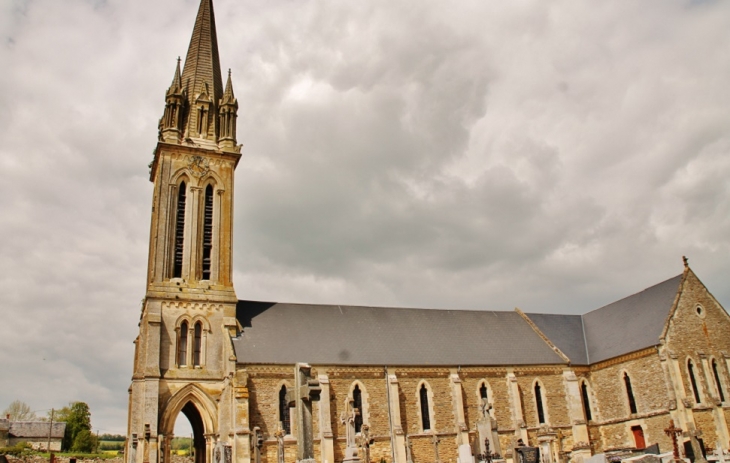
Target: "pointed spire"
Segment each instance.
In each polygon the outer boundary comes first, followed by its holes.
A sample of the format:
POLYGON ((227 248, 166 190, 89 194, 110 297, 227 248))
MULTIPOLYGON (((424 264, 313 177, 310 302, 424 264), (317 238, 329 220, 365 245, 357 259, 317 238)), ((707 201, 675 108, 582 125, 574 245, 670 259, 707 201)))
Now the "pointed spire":
POLYGON ((212 93, 213 101, 217 101, 222 97, 223 91, 215 22, 212 0, 201 0, 183 71, 182 76, 182 81, 187 91, 189 103, 193 103, 197 94, 205 83, 209 89, 212 93))
POLYGON ((177 64, 176 69, 173 80, 167 94, 176 93, 180 93, 182 90, 182 82, 180 66, 181 59, 178 56, 177 60, 177 64))
POLYGON ((231 76, 231 71, 229 68, 228 73, 228 77, 223 97, 221 101, 221 105, 235 102, 235 98, 233 90, 233 86, 231 76))

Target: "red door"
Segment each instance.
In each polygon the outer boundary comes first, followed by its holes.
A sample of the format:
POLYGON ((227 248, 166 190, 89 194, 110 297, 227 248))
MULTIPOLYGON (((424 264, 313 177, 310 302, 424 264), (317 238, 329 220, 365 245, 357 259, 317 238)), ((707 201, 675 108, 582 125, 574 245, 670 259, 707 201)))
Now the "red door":
POLYGON ((633 434, 635 442, 635 447, 638 449, 643 449, 646 447, 643 430, 642 430, 641 426, 632 426, 631 430, 633 434))

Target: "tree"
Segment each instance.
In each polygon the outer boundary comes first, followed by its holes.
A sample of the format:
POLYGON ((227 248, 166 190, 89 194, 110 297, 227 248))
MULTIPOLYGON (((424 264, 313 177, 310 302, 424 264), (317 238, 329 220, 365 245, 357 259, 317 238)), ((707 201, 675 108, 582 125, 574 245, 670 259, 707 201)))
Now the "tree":
POLYGON ((76 438, 81 431, 91 431, 90 412, 88 405, 83 402, 72 402, 68 406, 56 411, 54 421, 65 422, 66 426, 64 437, 62 443, 62 449, 68 450, 75 446, 76 438))
POLYGON ((3 417, 10 415, 10 421, 33 421, 37 420, 37 417, 27 404, 21 401, 15 400, 7 407, 3 413, 3 417))
POLYGON ((97 443, 97 439, 95 435, 91 433, 90 429, 83 429, 75 436, 71 450, 74 452, 93 453, 96 449, 97 443))

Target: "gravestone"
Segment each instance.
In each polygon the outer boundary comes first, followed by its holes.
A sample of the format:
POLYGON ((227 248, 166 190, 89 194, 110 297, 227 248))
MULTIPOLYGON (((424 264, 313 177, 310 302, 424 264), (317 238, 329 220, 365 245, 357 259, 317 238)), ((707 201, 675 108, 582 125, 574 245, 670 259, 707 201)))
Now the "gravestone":
POLYGON ((485 455, 487 451, 485 447, 485 439, 489 439, 490 455, 492 454, 499 458, 502 452, 497 430, 497 422, 491 417, 489 410, 493 407, 484 399, 481 406, 481 415, 476 425, 477 426, 479 449, 478 448, 480 454, 485 455))
POLYGON ((656 455, 652 454, 648 454, 632 459, 631 458, 631 463, 662 463, 662 462, 661 458, 656 455))
POLYGON ((472 454, 472 450, 470 444, 461 444, 458 448, 458 459, 459 463, 474 463, 474 458, 472 454))
POLYGON ((519 446, 514 448, 514 453, 517 457, 517 463, 540 463, 540 453, 539 448, 535 447, 523 446, 519 446))
POLYGON ((684 442, 684 448, 685 456, 693 463, 696 461, 706 463, 705 454, 705 449, 704 444, 702 439, 691 436, 689 440, 684 442))
POLYGON ((8 463, 8 460, 6 456, 2 454, 0 454, 0 463, 8 463))
POLYGON ((354 405, 354 399, 348 399, 346 407, 347 409, 347 413, 342 415, 340 419, 341 423, 345 425, 346 435, 346 450, 343 462, 352 463, 359 462, 360 460, 358 453, 358 448, 355 439, 355 423, 356 419, 359 414, 359 410, 354 405))
POLYGON ((659 455, 660 453, 659 445, 660 444, 656 443, 652 445, 645 448, 644 451, 645 454, 650 454, 659 455))
POLYGON ((607 461, 605 453, 600 453, 592 456, 591 457, 584 460, 584 463, 607 463, 607 461))
POLYGON ((232 457, 231 447, 220 441, 216 443, 213 453, 213 463, 231 463, 231 455, 232 457))
POLYGON ((321 392, 321 388, 317 379, 314 379, 311 374, 311 366, 303 363, 298 363, 295 367, 295 387, 293 391, 287 391, 286 399, 289 403, 295 402, 296 406, 297 428, 297 462, 314 463, 313 427, 312 422, 312 402, 318 400, 321 392))

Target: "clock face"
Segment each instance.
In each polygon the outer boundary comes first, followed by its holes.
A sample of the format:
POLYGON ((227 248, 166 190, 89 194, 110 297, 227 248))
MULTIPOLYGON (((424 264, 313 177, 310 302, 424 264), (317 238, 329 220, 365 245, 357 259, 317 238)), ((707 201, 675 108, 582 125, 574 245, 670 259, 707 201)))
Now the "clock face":
POLYGON ((188 158, 189 159, 188 166, 192 174, 198 177, 202 177, 204 175, 209 172, 209 160, 203 156, 195 155, 188 158))

